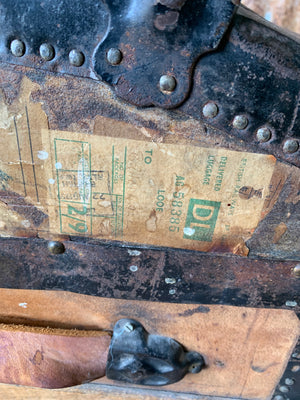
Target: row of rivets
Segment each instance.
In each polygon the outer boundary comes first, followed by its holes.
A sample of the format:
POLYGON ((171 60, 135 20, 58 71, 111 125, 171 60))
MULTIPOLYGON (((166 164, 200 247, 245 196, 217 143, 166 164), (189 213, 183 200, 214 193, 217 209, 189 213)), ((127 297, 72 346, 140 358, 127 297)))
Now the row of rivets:
MULTIPOLYGON (((175 77, 171 75, 162 75, 159 82, 160 90, 164 93, 170 93, 175 90, 177 83, 175 77)), ((109 64, 116 66, 121 63, 123 56, 122 52, 116 48, 112 48, 107 51, 106 58, 109 64)), ((51 61, 55 56, 55 51, 53 45, 44 42, 40 47, 40 56, 46 61, 51 61)), ((75 49, 70 51, 69 56, 69 61, 71 65, 78 67, 82 66, 85 60, 84 54, 80 51, 75 49)), ((17 57, 21 57, 25 54, 26 48, 24 42, 18 39, 12 41, 10 46, 12 54, 17 57)), ((205 118, 215 118, 219 112, 218 106, 213 102, 209 102, 204 105, 202 112, 205 118)), ((261 127, 256 131, 257 140, 262 143, 268 142, 272 137, 272 131, 267 127, 261 127)), ((243 115, 238 115, 234 117, 232 124, 235 129, 239 130, 243 130, 247 128, 249 121, 247 117, 243 115)), ((283 150, 285 153, 290 154, 296 153, 299 149, 299 142, 294 139, 289 139, 284 143, 283 150)))
MULTIPOLYGON (((212 119, 216 117, 219 113, 219 109, 216 103, 210 101, 203 106, 202 113, 205 118, 212 119)), ((271 140, 272 136, 272 130, 265 125, 257 130, 256 134, 257 140, 261 143, 265 143, 271 140)), ((288 154, 294 154, 299 150, 300 146, 298 140, 294 139, 289 139, 285 141, 283 147, 283 151, 288 154)), ((249 121, 247 117, 243 115, 238 115, 234 117, 232 124, 233 127, 238 130, 243 130, 247 128, 249 121)))
MULTIPOLYGON (((41 58, 46 61, 50 61, 54 59, 55 55, 55 50, 52 44, 44 43, 40 46, 39 50, 41 58)), ((25 55, 26 49, 25 43, 18 39, 16 39, 11 42, 10 47, 11 53, 16 57, 22 57, 25 55)), ((70 51, 69 56, 69 61, 72 66, 78 67, 82 66, 85 60, 84 54, 80 51, 75 49, 70 51)))
MULTIPOLYGON (((170 93, 174 91, 177 85, 175 77, 171 75, 163 75, 160 77, 159 84, 160 90, 164 93, 170 93)), ((120 64, 123 58, 123 54, 122 53, 119 49, 115 48, 111 48, 107 51, 106 56, 107 62, 112 65, 115 66, 120 64)))
MULTIPOLYGON (((174 91, 176 87, 177 83, 175 77, 171 75, 162 75, 160 79, 159 84, 160 90, 164 93, 170 93, 174 91)), ((109 64, 114 65, 114 66, 120 64, 123 58, 122 52, 116 48, 112 48, 107 51, 106 57, 109 64)), ((202 112, 205 118, 214 118, 219 114, 219 109, 217 105, 213 102, 209 102, 204 105, 202 112)), ((272 137, 272 132, 270 128, 266 127, 261 127, 256 131, 257 140, 262 143, 268 142, 272 137)), ((232 124, 235 129, 239 130, 243 130, 247 128, 249 121, 247 117, 243 115, 238 115, 234 117, 232 124)), ((284 143, 283 150, 285 153, 292 154, 299 150, 299 142, 294 139, 289 139, 284 143)))

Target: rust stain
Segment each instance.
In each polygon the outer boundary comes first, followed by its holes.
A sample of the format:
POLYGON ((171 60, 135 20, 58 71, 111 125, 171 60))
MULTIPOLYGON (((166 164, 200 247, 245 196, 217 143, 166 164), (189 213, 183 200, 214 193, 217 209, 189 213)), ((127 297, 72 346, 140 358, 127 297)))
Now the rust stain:
POLYGON ((150 214, 149 217, 149 218, 146 222, 146 227, 147 231, 151 232, 155 232, 157 228, 157 226, 156 224, 157 220, 156 211, 153 209, 150 214))
POLYGON ((158 15, 154 21, 154 24, 157 29, 163 31, 167 30, 168 31, 175 29, 177 25, 177 23, 179 19, 179 13, 176 11, 167 11, 163 14, 158 15))
POLYGON ((17 193, 10 191, 6 191, 0 190, 0 201, 7 205, 8 208, 17 213, 33 223, 34 226, 37 227, 41 225, 48 217, 46 214, 32 204, 26 201, 23 196, 22 196, 17 193))

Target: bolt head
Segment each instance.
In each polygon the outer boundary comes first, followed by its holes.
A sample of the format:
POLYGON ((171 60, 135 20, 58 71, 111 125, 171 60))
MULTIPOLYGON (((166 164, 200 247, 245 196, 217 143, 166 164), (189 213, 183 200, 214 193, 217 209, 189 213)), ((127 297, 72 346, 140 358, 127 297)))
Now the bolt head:
POLYGON ((300 264, 299 264, 295 266, 293 270, 294 275, 300 278, 300 264))
POLYGON ((242 130, 246 129, 249 123, 248 118, 246 116, 242 115, 237 115, 236 117, 235 115, 233 122, 233 126, 235 129, 242 130))
POLYGON ((42 43, 39 49, 39 50, 41 58, 45 60, 45 61, 49 61, 53 59, 55 55, 55 51, 53 46, 52 45, 47 43, 42 43))
POLYGON ((258 129, 256 134, 257 138, 258 141, 262 143, 267 142, 271 139, 272 135, 272 134, 271 130, 267 127, 262 127, 258 129))
POLYGON ((204 105, 202 112, 204 117, 207 118, 214 118, 218 115, 219 111, 218 106, 213 102, 208 102, 208 103, 204 105))
POLYGON ((85 60, 84 54, 81 51, 77 50, 71 50, 69 54, 69 61, 72 66, 78 67, 82 66, 85 60))
POLYGON ((58 241, 50 241, 48 244, 48 250, 53 254, 61 254, 65 252, 65 247, 63 243, 58 241))
POLYGON ((110 63, 112 65, 117 65, 121 63, 123 57, 122 53, 119 49, 115 48, 110 48, 112 49, 109 49, 106 56, 108 63, 110 63))
POLYGON ((160 90, 163 92, 172 92, 175 90, 176 86, 176 81, 174 77, 169 75, 162 75, 159 82, 160 88, 160 90))
POLYGON ((284 152, 290 154, 296 153, 299 149, 299 142, 297 140, 293 139, 289 139, 284 143, 283 150, 284 152))
POLYGON ((12 54, 17 57, 21 57, 24 56, 26 49, 24 42, 18 39, 16 39, 12 41, 10 47, 12 54))

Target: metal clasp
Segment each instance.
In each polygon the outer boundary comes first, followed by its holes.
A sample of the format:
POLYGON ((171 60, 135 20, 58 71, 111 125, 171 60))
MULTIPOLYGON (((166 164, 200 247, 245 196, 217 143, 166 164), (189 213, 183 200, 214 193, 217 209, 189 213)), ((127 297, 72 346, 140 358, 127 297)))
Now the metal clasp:
POLYGON ((182 379, 188 372, 195 373, 199 373, 205 365, 202 355, 196 352, 186 352, 182 345, 172 338, 151 334, 149 334, 139 322, 131 319, 122 319, 117 322, 114 329, 109 351, 106 374, 109 379, 117 380, 133 384, 157 386, 174 383, 182 379))

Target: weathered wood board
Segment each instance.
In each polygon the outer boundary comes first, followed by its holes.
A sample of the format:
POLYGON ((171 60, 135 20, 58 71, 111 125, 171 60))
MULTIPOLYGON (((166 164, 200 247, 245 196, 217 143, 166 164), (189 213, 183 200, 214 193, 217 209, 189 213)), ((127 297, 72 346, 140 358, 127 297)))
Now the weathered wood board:
MULTIPOLYGON (((193 398, 193 395, 208 395, 232 398, 266 400, 270 398, 282 374, 299 335, 300 329, 299 321, 294 312, 285 310, 273 310, 216 306, 159 303, 127 301, 90 297, 64 292, 21 291, 0 289, 0 297, 2 306, 0 312, 0 321, 7 322, 20 321, 24 323, 36 325, 38 321, 43 321, 43 325, 70 328, 93 329, 112 329, 117 320, 123 318, 134 318, 140 321, 149 332, 172 337, 180 342, 189 350, 198 351, 204 355, 207 366, 200 374, 189 374, 182 381, 164 388, 163 392, 171 398, 174 393, 184 398, 193 398)), ((103 378, 94 382, 94 390, 102 392, 102 385, 107 389, 107 385, 127 386, 103 378)), ((152 387, 150 393, 153 398, 161 398, 161 389, 152 387)), ((1 393, 9 393, 9 389, 6 385, 1 393)), ((16 393, 16 389, 12 386, 11 393, 16 393)))
POLYGON ((242 4, 252 9, 260 15, 280 26, 287 28, 295 32, 300 33, 300 4, 299 0, 263 0, 265 1, 257 0, 242 0, 242 4))

